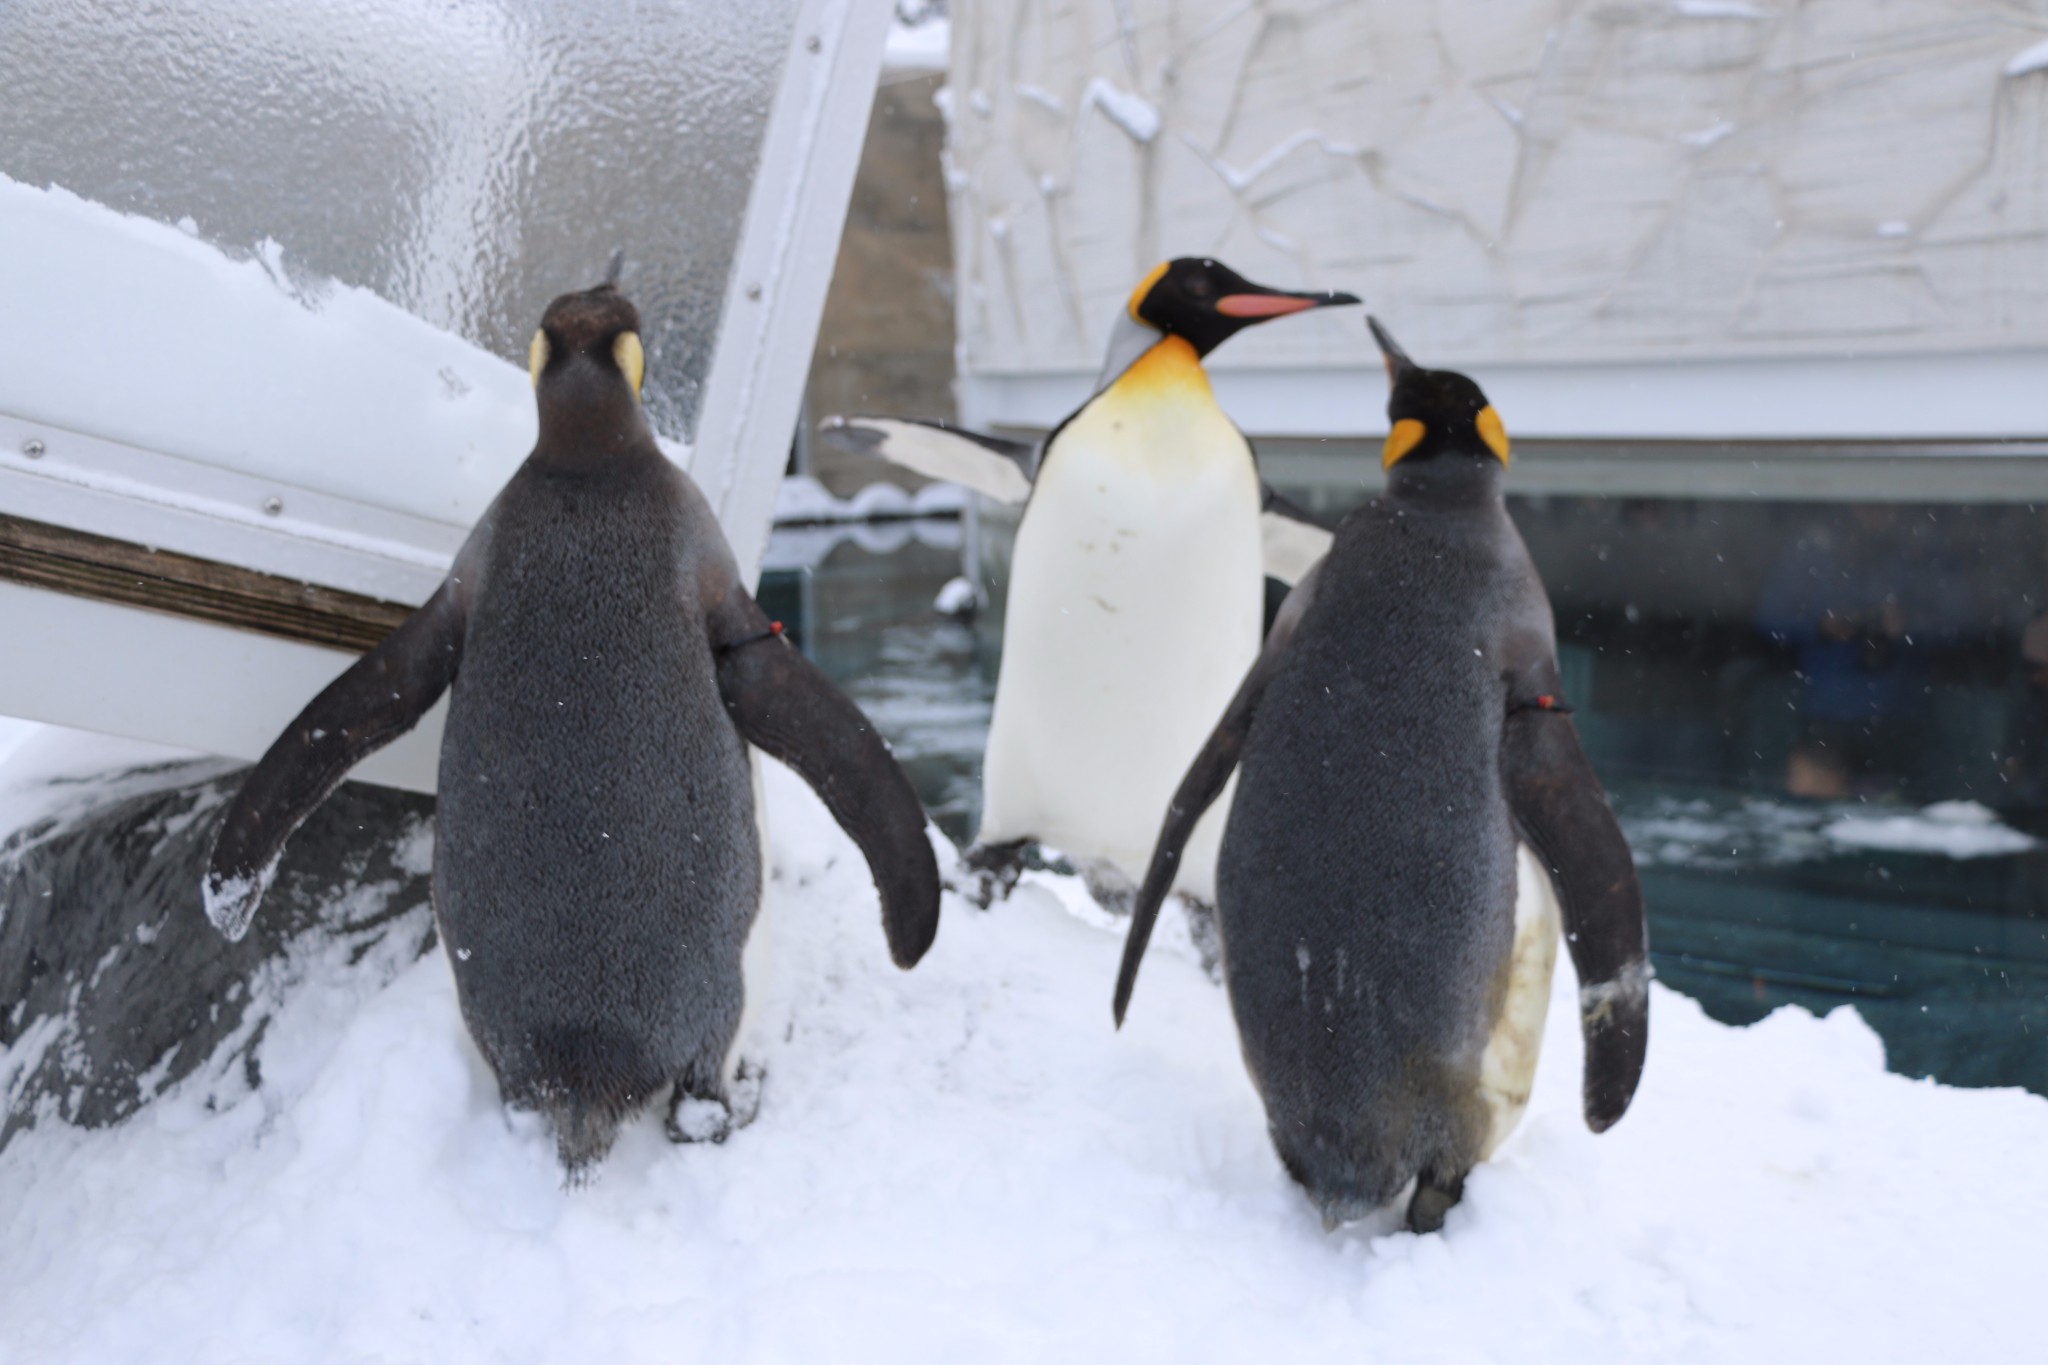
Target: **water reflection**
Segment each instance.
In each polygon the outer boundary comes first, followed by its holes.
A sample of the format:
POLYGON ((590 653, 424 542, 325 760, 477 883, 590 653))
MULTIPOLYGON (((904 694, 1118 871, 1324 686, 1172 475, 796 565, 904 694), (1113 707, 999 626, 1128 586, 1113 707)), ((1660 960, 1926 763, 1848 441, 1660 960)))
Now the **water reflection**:
MULTIPOLYGON (((1838 504, 1546 496, 1509 499, 1551 592, 1558 619, 1561 663, 1587 748, 1608 786, 1643 873, 1659 975, 1725 1021, 1748 1022, 1787 1002, 1818 1011, 1853 1003, 1884 1038, 1892 1069, 1958 1084, 2048 1086, 2048 852, 2035 836, 2048 833, 2048 543, 2036 508, 2013 505, 1838 504)), ((876 717, 948 834, 964 839, 977 821, 979 762, 997 664, 1005 536, 985 527, 996 609, 974 629, 936 613, 930 603, 960 563, 938 535, 884 554, 851 542, 809 550, 772 588, 806 614, 806 648, 876 717)), ((1327 513, 1359 495, 1325 487, 1282 490, 1327 513)))

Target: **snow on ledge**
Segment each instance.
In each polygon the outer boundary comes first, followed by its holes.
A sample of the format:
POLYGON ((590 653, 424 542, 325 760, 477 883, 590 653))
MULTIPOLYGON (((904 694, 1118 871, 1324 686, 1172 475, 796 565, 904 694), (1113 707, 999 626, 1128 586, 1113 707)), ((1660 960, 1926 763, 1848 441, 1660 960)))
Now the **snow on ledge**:
POLYGON ((1138 143, 1150 143, 1157 135, 1161 126, 1161 116, 1156 107, 1140 95, 1121 89, 1101 76, 1092 79, 1084 92, 1081 103, 1083 108, 1094 105, 1138 143))
POLYGON ((778 488, 773 517, 775 526, 796 526, 819 523, 899 520, 928 517, 956 517, 966 508, 971 494, 954 484, 931 483, 912 492, 892 484, 878 483, 865 487, 849 499, 839 499, 814 478, 803 474, 786 477, 778 488))
POLYGON ((2014 56, 2003 69, 2003 73, 2008 79, 2048 69, 2048 39, 2028 47, 2014 56))

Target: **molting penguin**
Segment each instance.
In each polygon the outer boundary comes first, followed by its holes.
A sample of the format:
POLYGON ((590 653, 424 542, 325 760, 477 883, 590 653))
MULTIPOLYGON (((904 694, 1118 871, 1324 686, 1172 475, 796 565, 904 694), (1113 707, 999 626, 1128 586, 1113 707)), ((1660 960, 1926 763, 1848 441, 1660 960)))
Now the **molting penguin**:
POLYGON ((746 590, 714 513, 690 479, 662 455, 637 403, 644 362, 635 308, 609 284, 556 299, 546 311, 529 356, 539 405, 539 442, 463 545, 445 582, 414 615, 311 702, 256 765, 224 817, 204 885, 208 917, 231 940, 244 932, 274 874, 287 837, 358 761, 410 728, 446 688, 452 695, 440 764, 433 902, 469 1029, 511 1104, 544 1112, 572 1177, 604 1155, 623 1120, 672 1085, 671 1135, 723 1137, 730 1114, 727 1085, 743 1004, 742 954, 759 905, 761 864, 746 744, 751 742, 803 775, 860 846, 878 882, 888 946, 899 967, 915 965, 936 935, 940 884, 920 802, 866 718, 784 639, 746 590))
POLYGON ((1556 928, 1543 898, 1515 900, 1518 835, 1550 871, 1581 986, 1585 1119, 1597 1133, 1622 1117, 1639 1080, 1647 1039, 1647 933, 1634 864, 1562 702, 1549 601, 1501 498, 1509 445, 1497 413, 1468 377, 1416 367, 1374 322, 1392 380, 1386 492, 1346 516, 1330 552, 1293 590, 1261 653, 1174 797, 1134 913, 1114 1001, 1120 1025, 1154 918, 1194 822, 1243 763, 1220 854, 1218 912, 1228 990, 1247 1062, 1283 1163, 1333 1224, 1390 1203, 1410 1180, 1418 1182, 1407 1220, 1417 1231, 1439 1228, 1472 1165, 1491 1154, 1520 1118, 1533 1080, 1554 961, 1556 928))
MULTIPOLYGON (((1180 258, 1157 266, 1137 285, 1120 314, 1095 393, 1035 449, 932 424, 864 418, 839 421, 837 440, 1009 501, 1028 501, 1014 545, 1000 669, 984 768, 982 822, 967 862, 984 874, 983 899, 1013 883, 1030 843, 1051 844, 1077 861, 1099 895, 1130 894, 1177 776, 1259 649, 1267 572, 1291 582, 1328 546, 1328 531, 1261 485, 1251 447, 1214 399, 1201 359, 1242 328, 1277 317, 1359 299, 1340 292, 1291 293, 1253 284, 1214 259, 1180 258)), ((1176 888, 1212 901, 1216 829, 1202 830, 1176 888)))

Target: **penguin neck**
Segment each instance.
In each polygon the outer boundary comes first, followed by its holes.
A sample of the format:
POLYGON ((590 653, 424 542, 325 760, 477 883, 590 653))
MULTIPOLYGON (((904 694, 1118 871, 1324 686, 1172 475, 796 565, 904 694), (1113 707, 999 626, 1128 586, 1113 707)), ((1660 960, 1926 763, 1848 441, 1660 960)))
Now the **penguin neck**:
POLYGON ((539 407, 539 434, 534 456, 543 463, 566 468, 593 468, 629 450, 652 446, 652 436, 639 405, 624 385, 616 381, 608 383, 569 381, 550 387, 539 407))
POLYGON ((1407 504, 1447 510, 1500 505, 1503 497, 1503 466, 1490 455, 1482 458, 1456 454, 1446 454, 1424 459, 1399 461, 1388 473, 1387 486, 1390 496, 1407 504))

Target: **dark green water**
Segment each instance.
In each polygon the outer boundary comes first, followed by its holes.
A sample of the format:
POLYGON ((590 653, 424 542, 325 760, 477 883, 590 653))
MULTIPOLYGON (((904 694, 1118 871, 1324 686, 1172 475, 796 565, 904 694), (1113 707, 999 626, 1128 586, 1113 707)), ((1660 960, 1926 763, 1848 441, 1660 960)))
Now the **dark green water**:
MULTIPOLYGON (((1959 857, 1987 838, 2024 845, 2020 831, 2047 828, 2034 758, 2048 749, 2033 732, 2043 708, 2016 641, 2039 599, 2008 570, 2013 554, 1958 555, 1934 607, 1950 618, 1919 637, 1938 643, 1917 660, 1900 643, 1872 666, 1868 648, 1848 665, 1849 686, 1893 668, 1920 690, 1849 735, 1849 757, 1827 770, 1839 728, 1816 722, 1799 652, 1758 625, 1756 600, 1809 566, 1799 537, 1814 535, 1816 509, 1740 505, 1717 519, 1699 503, 1631 511, 1595 500, 1515 500, 1514 508, 1557 605, 1562 659, 1582 733, 1636 851, 1650 910, 1658 977, 1726 1022, 1748 1023, 1787 1003, 1822 1012, 1852 1004, 1883 1038, 1892 1070, 1961 1085, 2019 1085, 2048 1095, 2048 848, 1959 857), (1839 789, 1801 797, 1786 788, 1818 781, 1839 789)), ((930 526, 823 548, 830 535, 779 533, 763 600, 884 731, 941 826, 958 841, 970 837, 979 812, 979 766, 1000 650, 999 610, 970 625, 937 613, 932 599, 961 568, 956 529, 930 526)), ((1992 527, 1988 543, 2034 531, 2019 509, 1992 527)), ((990 586, 1000 606, 1002 533, 994 527, 990 586)), ((1887 568, 1883 549, 1865 554, 1865 578, 1887 568)), ((1928 573, 1926 547, 1903 567, 1928 573)))

